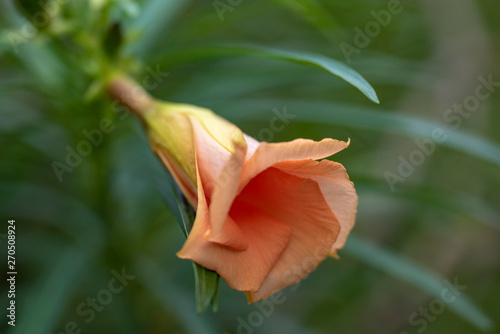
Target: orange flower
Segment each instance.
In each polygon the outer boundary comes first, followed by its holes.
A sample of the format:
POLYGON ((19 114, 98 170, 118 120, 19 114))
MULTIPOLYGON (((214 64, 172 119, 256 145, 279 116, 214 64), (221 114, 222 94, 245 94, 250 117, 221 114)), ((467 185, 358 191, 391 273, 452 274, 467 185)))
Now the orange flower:
POLYGON ((215 271, 234 289, 246 292, 249 302, 255 302, 299 281, 310 273, 329 254, 335 256, 338 249, 342 248, 354 224, 358 199, 354 187, 342 165, 329 160, 315 161, 335 154, 348 146, 349 142, 327 139, 317 142, 305 138, 283 143, 269 143, 259 142, 241 132, 236 126, 217 116, 209 110, 189 105, 154 102, 141 115, 147 127, 152 147, 178 183, 183 193, 197 212, 193 227, 183 247, 178 253, 179 258, 189 259, 207 268, 215 271))

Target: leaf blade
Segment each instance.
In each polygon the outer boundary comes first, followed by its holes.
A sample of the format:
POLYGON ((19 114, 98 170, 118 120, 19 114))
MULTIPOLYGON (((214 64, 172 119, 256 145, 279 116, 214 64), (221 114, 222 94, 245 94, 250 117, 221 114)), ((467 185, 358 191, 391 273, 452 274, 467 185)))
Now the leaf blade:
MULTIPOLYGON (((176 217, 185 236, 187 238, 193 226, 196 214, 194 210, 186 200, 178 186, 170 175, 165 175, 166 177, 162 180, 158 180, 157 184, 160 192, 163 196, 176 217)), ((208 269, 192 261, 195 279, 196 301, 197 313, 203 314, 211 306, 214 313, 218 308, 218 300, 220 277, 216 272, 208 269)))
POLYGON ((166 66, 183 63, 202 58, 228 56, 254 56, 291 62, 310 66, 322 69, 344 80, 356 88, 372 101, 378 104, 379 100, 374 89, 366 80, 363 76, 348 66, 338 61, 319 54, 315 54, 310 52, 285 50, 263 46, 245 45, 233 44, 235 45, 223 44, 225 45, 199 47, 190 49, 171 50, 160 57, 162 64, 166 66))
POLYGON ((135 269, 141 282, 151 294, 159 300, 165 310, 175 315, 181 325, 183 326, 187 333, 204 333, 211 334, 220 333, 213 323, 207 320, 203 317, 198 316, 194 310, 185 291, 170 280, 167 272, 156 263, 148 259, 145 258, 136 260, 135 269))
MULTIPOLYGON (((342 251, 380 270, 388 273, 395 277, 401 279, 434 297, 441 298, 441 292, 451 288, 443 283, 444 279, 436 274, 408 260, 393 253, 354 236, 350 236, 346 245, 342 251)), ((480 330, 487 331, 493 327, 493 321, 487 316, 462 292, 458 298, 453 302, 448 304, 451 310, 456 314, 469 322, 480 330)))
POLYGON ((131 25, 128 31, 143 31, 140 40, 136 41, 132 44, 128 46, 127 51, 140 56, 145 56, 153 47, 167 27, 168 27, 178 14, 191 1, 183 0, 149 0, 146 4, 141 13, 131 25))
POLYGON ((433 130, 440 128, 447 137, 440 145, 468 154, 495 165, 500 166, 500 146, 493 142, 464 131, 454 130, 444 124, 394 112, 356 106, 325 101, 315 101, 292 99, 254 99, 247 101, 240 99, 233 104, 227 101, 219 105, 215 104, 215 110, 221 111, 238 110, 238 113, 222 113, 226 117, 235 122, 253 120, 268 121, 268 116, 259 110, 267 112, 270 106, 286 105, 290 110, 293 106, 293 113, 298 116, 295 121, 344 126, 355 128, 396 134, 415 139, 431 138, 433 130))

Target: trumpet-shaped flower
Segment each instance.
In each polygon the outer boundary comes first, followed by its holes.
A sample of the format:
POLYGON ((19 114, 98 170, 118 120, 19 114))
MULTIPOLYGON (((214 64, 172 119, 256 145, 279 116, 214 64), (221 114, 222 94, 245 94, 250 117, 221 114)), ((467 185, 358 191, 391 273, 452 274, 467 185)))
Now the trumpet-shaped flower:
MULTIPOLYGON (((172 174, 189 203, 196 209, 196 218, 191 231, 178 256, 195 262, 218 273, 232 288, 245 292, 249 302, 255 302, 303 279, 330 254, 336 256, 336 251, 342 248, 354 224, 358 199, 354 187, 342 165, 330 160, 319 160, 330 156, 348 147, 349 143, 328 138, 318 142, 305 139, 297 139, 290 142, 278 143, 260 142, 245 134, 237 127, 206 109, 190 105, 148 101, 136 109, 145 123, 153 150, 172 174)), ((137 94, 136 101, 141 101, 141 95, 137 94)))

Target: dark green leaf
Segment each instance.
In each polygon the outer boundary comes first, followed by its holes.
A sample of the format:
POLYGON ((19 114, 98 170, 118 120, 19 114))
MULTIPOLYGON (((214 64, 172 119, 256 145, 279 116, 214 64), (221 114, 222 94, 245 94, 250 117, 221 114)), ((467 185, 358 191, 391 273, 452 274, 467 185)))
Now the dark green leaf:
POLYGON ((219 286, 220 276, 215 272, 207 269, 194 262, 193 261, 193 265, 195 274, 196 296, 197 312, 201 314, 203 313, 210 307, 212 308, 213 312, 217 312, 218 308, 218 300, 219 286))
POLYGON ((206 321, 205 317, 200 317, 194 310, 189 300, 188 294, 180 287, 171 282, 167 272, 155 263, 145 259, 141 259, 137 261, 135 270, 138 274, 138 278, 150 292, 154 296, 159 300, 166 311, 175 315, 179 322, 184 328, 186 333, 190 333, 194 334, 203 333, 211 334, 220 333, 221 331, 217 330, 212 322, 206 321))
POLYGON ((371 86, 361 75, 351 68, 340 62, 322 55, 307 52, 283 50, 279 49, 260 46, 244 45, 221 45, 217 46, 210 46, 191 49, 174 50, 166 53, 161 56, 162 64, 173 66, 172 65, 209 57, 232 56, 255 56, 292 62, 320 68, 346 81, 361 91, 366 96, 375 103, 379 103, 375 90, 371 86))
MULTIPOLYGON (((215 313, 218 308, 218 299, 220 276, 215 272, 207 269, 193 262, 194 274, 195 274, 196 302, 197 310, 200 314, 204 313, 210 306, 215 313)), ((169 175, 161 184, 160 191, 179 221, 181 227, 186 237, 187 237, 191 230, 194 222, 196 213, 184 197, 178 186, 177 186, 169 175)))
POLYGON ((23 305, 23 314, 28 315, 25 318, 19 317, 18 323, 16 327, 12 327, 8 334, 25 333, 48 333, 53 330, 58 321, 60 321, 59 317, 63 315, 66 308, 69 304, 72 293, 75 291, 79 278, 82 274, 89 260, 90 253, 86 249, 72 248, 62 254, 59 258, 54 260, 52 268, 45 277, 41 277, 31 288, 29 297, 30 303, 23 305))
POLYGON ((267 113, 270 109, 269 106, 279 106, 286 105, 290 111, 298 117, 293 122, 309 122, 330 125, 339 125, 362 129, 392 133, 412 138, 430 138, 432 133, 436 129, 441 129, 448 138, 440 144, 500 166, 500 147, 495 143, 464 131, 453 130, 445 124, 430 121, 415 117, 394 112, 323 101, 311 101, 288 99, 254 99, 245 101, 240 99, 232 104, 225 100, 216 110, 220 111, 227 110, 226 116, 235 121, 256 120, 269 121, 267 113), (233 109, 239 112, 233 113, 233 109))
POLYGON ((330 41, 335 41, 332 38, 333 34, 337 32, 340 26, 339 24, 323 5, 318 0, 274 0, 278 3, 295 12, 296 14, 315 27, 330 41))
POLYGON ((155 44, 160 42, 164 36, 166 29, 171 22, 184 7, 191 2, 187 0, 147 0, 141 11, 141 13, 131 26, 129 31, 136 31, 140 33, 140 38, 131 45, 129 51, 139 56, 147 56, 150 51, 154 48, 155 44))

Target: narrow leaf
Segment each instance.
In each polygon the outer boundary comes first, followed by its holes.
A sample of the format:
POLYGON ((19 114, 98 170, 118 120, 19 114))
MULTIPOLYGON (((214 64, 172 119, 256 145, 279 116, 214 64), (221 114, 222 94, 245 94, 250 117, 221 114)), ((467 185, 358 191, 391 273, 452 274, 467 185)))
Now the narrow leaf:
MULTIPOLYGON (((211 305, 213 311, 216 312, 218 308, 218 299, 219 283, 220 279, 219 275, 215 272, 207 269, 194 262, 193 263, 195 277, 197 313, 203 314, 211 305)), ((181 213, 183 226, 188 235, 191 230, 195 219, 195 212, 183 196, 179 189, 178 191, 179 195, 178 199, 179 209, 181 213)))
POLYGON ((197 312, 201 314, 205 312, 209 307, 212 307, 213 312, 217 312, 218 308, 218 297, 220 277, 216 272, 207 269, 193 262, 194 271, 195 275, 196 295, 197 307, 197 312))
POLYGON ((184 328, 183 332, 193 334, 204 333, 209 334, 222 333, 217 329, 213 323, 208 321, 203 317, 198 316, 194 311, 187 294, 182 288, 173 283, 169 277, 167 272, 156 263, 144 258, 140 259, 136 262, 135 271, 138 275, 140 281, 152 295, 158 299, 165 310, 175 316, 175 317, 184 328))
POLYGON ((344 80, 354 86, 375 103, 380 103, 374 89, 361 75, 351 68, 340 62, 322 55, 307 52, 297 51, 291 51, 260 46, 244 45, 220 45, 218 46, 211 46, 189 49, 173 50, 163 54, 160 59, 163 65, 170 65, 188 62, 197 59, 210 57, 231 56, 254 56, 291 62, 310 66, 320 68, 344 80))
POLYGON ((334 18, 322 4, 322 3, 316 0, 276 0, 274 1, 293 11, 300 17, 315 27, 331 42, 335 41, 332 34, 337 32, 340 26, 338 22, 334 18))
POLYGON ((339 125, 362 129, 392 133, 412 138, 431 138, 432 132, 440 128, 447 139, 439 145, 451 148, 494 164, 500 167, 500 147, 495 143, 488 140, 466 132, 452 129, 444 123, 440 123, 398 113, 391 111, 362 107, 325 101, 316 101, 289 99, 254 99, 246 101, 240 99, 231 103, 226 100, 219 105, 215 104, 210 106, 234 122, 243 121, 269 121, 269 106, 286 105, 291 112, 298 117, 293 122, 308 122, 329 125, 339 125), (237 113, 233 112, 238 109, 237 113))
MULTIPOLYGON (((218 308, 218 297, 220 277, 217 273, 201 266, 193 261, 193 266, 195 278, 196 298, 196 304, 198 313, 204 313, 210 306, 215 313, 218 308)), ((184 197, 181 191, 170 175, 164 181, 160 181, 161 186, 158 187, 163 196, 166 200, 172 211, 178 220, 186 238, 191 230, 194 222, 196 213, 184 197)))
POLYGON ((362 92, 366 96, 375 103, 379 103, 379 100, 375 91, 371 85, 358 73, 354 70, 346 65, 340 62, 322 55, 307 52, 289 51, 271 48, 259 47, 250 47, 241 47, 241 50, 246 50, 249 54, 253 54, 264 57, 284 60, 317 67, 327 71, 351 84, 362 92))
MULTIPOLYGON (((350 236, 343 252, 352 256, 372 266, 393 276, 403 280, 435 298, 441 298, 442 292, 451 288, 443 282, 446 280, 435 273, 391 252, 372 244, 362 239, 350 236)), ((447 305, 453 312, 479 329, 485 331, 492 329, 493 324, 492 320, 487 316, 461 291, 460 294, 455 301, 447 305)))
POLYGON ((78 282, 78 278, 84 273, 84 269, 88 263, 90 255, 87 249, 80 249, 75 247, 69 249, 61 255, 59 259, 54 259, 53 267, 48 274, 31 287, 29 294, 30 303, 24 305, 22 314, 28 315, 25 319, 21 318, 16 327, 11 327, 8 334, 25 333, 48 333, 54 329, 60 317, 68 306, 72 295, 76 288, 78 282))
POLYGON ((139 39, 129 46, 129 51, 139 56, 146 56, 153 48, 155 44, 161 41, 169 25, 183 8, 191 2, 187 0, 148 0, 145 4, 141 11, 141 13, 132 24, 129 31, 137 31, 140 35, 139 39))

